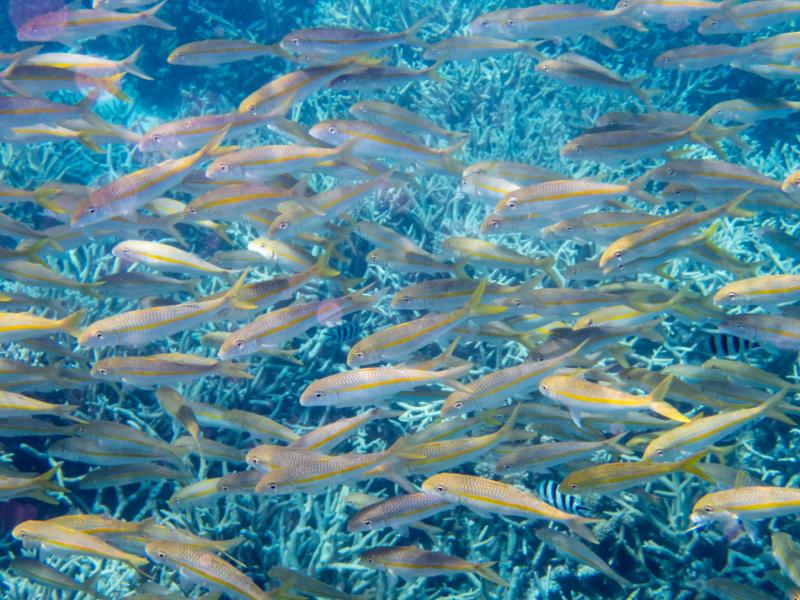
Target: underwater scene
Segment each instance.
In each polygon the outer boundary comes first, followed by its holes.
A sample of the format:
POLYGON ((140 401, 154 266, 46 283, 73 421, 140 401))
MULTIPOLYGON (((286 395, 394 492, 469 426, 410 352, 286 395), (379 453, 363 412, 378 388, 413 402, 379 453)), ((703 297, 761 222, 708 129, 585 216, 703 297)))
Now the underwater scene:
POLYGON ((0 599, 458 600, 757 600, 800 599, 800 268, 800 127, 800 0, 625 0, 584 3, 408 0, 2 0, 0 17, 0 599))

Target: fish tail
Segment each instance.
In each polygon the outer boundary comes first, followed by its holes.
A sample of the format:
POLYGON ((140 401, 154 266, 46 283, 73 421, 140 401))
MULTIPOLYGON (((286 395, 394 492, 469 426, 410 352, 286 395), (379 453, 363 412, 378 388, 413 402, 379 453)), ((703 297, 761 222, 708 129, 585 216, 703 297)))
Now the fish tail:
POLYGON ((86 313, 86 309, 80 309, 59 321, 59 329, 71 336, 76 338, 80 336, 81 332, 80 327, 80 323, 86 313))
POLYGON ((91 136, 98 132, 92 131, 82 131, 78 132, 76 138, 78 142, 87 148, 99 154, 101 154, 105 151, 93 140, 91 136))
POLYGON ((232 124, 228 124, 217 132, 212 137, 195 155, 198 160, 203 157, 216 157, 224 155, 234 151, 239 148, 236 146, 232 146, 220 147, 222 142, 229 132, 232 124))
POLYGON ((506 579, 503 578, 491 568, 496 564, 496 560, 491 562, 479 563, 474 564, 476 574, 498 585, 509 588, 510 584, 506 579))
POLYGON ((669 419, 681 422, 688 423, 690 420, 671 405, 665 402, 664 399, 675 376, 670 375, 659 383, 648 396, 649 400, 648 405, 651 410, 669 419))
POLYGON ((751 218, 756 215, 752 212, 738 208, 741 203, 751 194, 751 190, 748 190, 741 194, 740 194, 723 206, 723 212, 732 217, 747 218, 751 218))
POLYGON ((427 16, 419 20, 404 31, 403 34, 404 40, 406 44, 420 47, 424 49, 429 47, 428 43, 417 36, 417 33, 427 24, 431 17, 427 16))
POLYGON ((41 485, 43 490, 54 492, 67 493, 69 490, 52 481, 52 480, 60 471, 62 463, 58 463, 47 471, 35 477, 34 480, 37 484, 41 485))
POLYGON ((465 137, 457 141, 445 148, 438 151, 442 162, 442 166, 447 170, 459 173, 463 172, 463 166, 451 156, 461 150, 469 141, 469 137, 465 137))
POLYGON ((379 173, 365 161, 357 157, 353 153, 353 151, 359 142, 359 138, 352 138, 336 148, 339 155, 340 160, 352 166, 358 170, 366 173, 373 177, 377 176, 379 173))
POLYGON ((224 294, 225 301, 231 306, 240 310, 253 310, 257 308, 257 306, 242 300, 238 296, 249 272, 249 270, 245 270, 230 289, 224 294))
POLYGON ((695 455, 687 458, 676 463, 675 471, 683 471, 691 474, 711 483, 718 483, 698 466, 700 462, 709 452, 709 450, 707 450, 695 455))
POLYGON ((96 79, 100 88, 119 100, 127 103, 131 101, 130 97, 120 88, 121 79, 127 74, 124 72, 110 76, 96 79))
POLYGON ((656 88, 642 88, 641 85, 647 76, 646 74, 634 79, 630 83, 632 93, 644 104, 648 111, 653 109, 652 102, 651 104, 652 98, 662 93, 663 90, 656 88))
POLYGON ((619 443, 620 441, 628 432, 622 432, 610 438, 608 438, 604 441, 604 445, 612 452, 623 455, 627 455, 631 454, 631 450, 627 447, 619 443))
POLYGON ((219 369, 219 374, 225 377, 239 379, 254 379, 254 376, 247 372, 247 367, 250 366, 246 364, 227 362, 221 362, 219 369))
POLYGON ((623 26, 634 30, 638 32, 645 33, 649 32, 649 28, 642 23, 638 20, 627 16, 620 16, 617 21, 623 26))
POLYGON ((627 191, 630 195, 651 205, 656 205, 663 204, 663 200, 651 194, 645 190, 645 188, 650 179, 647 173, 645 173, 630 183, 627 191))
POLYGON ((617 50, 618 46, 614 39, 609 35, 604 32, 593 32, 586 35, 598 43, 608 48, 613 50, 617 50))
MULTIPOLYGON (((0 73, 0 80, 4 80, 13 73, 14 70, 36 54, 44 47, 42 44, 24 49, 17 53, 13 61, 4 69, 0 73)), ((3 81, 4 87, 9 85, 7 81, 3 81)), ((17 93, 11 86, 8 89, 17 93)), ((21 96, 26 96, 28 95, 22 92, 21 96)))
POLYGON ((537 40, 530 42, 523 42, 521 46, 523 51, 532 57, 539 61, 543 61, 547 58, 540 52, 536 49, 546 40, 537 40))
POLYGON ((329 262, 333 249, 330 245, 322 254, 314 265, 310 269, 313 275, 326 278, 335 278, 341 275, 339 271, 330 267, 329 266, 329 262))
POLYGON ((563 522, 570 530, 573 533, 593 544, 597 544, 600 542, 593 533, 587 526, 588 523, 600 522, 600 519, 580 517, 575 517, 563 522))
POLYGON ((770 418, 783 422, 793 427, 796 426, 796 422, 785 414, 784 411, 788 408, 795 408, 790 405, 783 403, 783 399, 789 391, 787 388, 783 388, 769 399, 762 405, 765 415, 770 418))
POLYGON ((243 536, 237 536, 239 537, 228 539, 215 541, 211 544, 218 552, 227 553, 233 548, 244 542, 246 538, 243 536))
POLYGON ((167 0, 163 0, 151 8, 140 13, 143 25, 168 31, 174 31, 176 28, 155 16, 158 11, 166 4, 167 0))
POLYGON ((138 60, 144 46, 140 46, 127 57, 123 59, 120 65, 126 72, 140 79, 144 79, 148 81, 153 81, 153 78, 148 75, 145 75, 140 68, 136 65, 136 61, 138 60))
POLYGON ((46 264, 43 259, 39 255, 49 243, 51 241, 45 238, 44 238, 30 244, 27 248, 24 248, 22 252, 29 261, 45 265, 46 264))

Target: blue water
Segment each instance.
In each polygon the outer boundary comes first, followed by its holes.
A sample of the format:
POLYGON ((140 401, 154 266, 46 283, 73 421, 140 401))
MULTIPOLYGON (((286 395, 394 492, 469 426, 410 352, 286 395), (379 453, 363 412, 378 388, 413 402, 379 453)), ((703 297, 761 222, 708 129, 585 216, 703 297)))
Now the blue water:
MULTIPOLYGON (((0 589, 4 599, 74 597, 33 582, 9 568, 14 557, 36 556, 79 582, 94 576, 101 597, 201 597, 207 587, 179 588, 176 570, 152 563, 142 568, 151 581, 122 563, 88 557, 66 558, 24 548, 10 533, 21 522, 72 514, 98 514, 134 522, 148 518, 213 539, 244 538, 229 554, 262 590, 279 585, 267 572, 276 564, 309 574, 343 591, 366 598, 701 599, 703 582, 718 577, 754 587, 768 598, 784 598, 793 585, 782 580, 770 548, 770 533, 780 530, 800 540, 800 528, 794 515, 758 521, 753 540, 745 534, 732 541, 718 526, 686 532, 693 503, 716 486, 687 475, 669 475, 619 496, 586 498, 600 543, 592 550, 634 586, 623 590, 611 579, 554 551, 534 535, 547 522, 476 513, 458 506, 425 521, 442 529, 430 539, 418 529, 348 534, 347 522, 354 512, 342 499, 353 490, 387 498, 404 492, 395 484, 380 478, 332 486, 319 494, 229 496, 200 507, 174 511, 167 502, 180 486, 170 480, 84 491, 78 482, 94 465, 66 459, 57 478, 70 492, 51 495, 55 503, 14 496, 0 503, 0 589), (412 545, 477 562, 491 562, 510 587, 461 574, 397 580, 358 562, 359 555, 373 547, 412 545)), ((459 34, 480 14, 518 6, 510 2, 250 1, 235 2, 171 0, 158 14, 175 32, 142 27, 85 40, 81 52, 120 60, 142 45, 139 66, 153 81, 127 76, 121 84, 131 103, 101 97, 93 110, 104 119, 138 133, 177 118, 235 111, 241 100, 264 83, 303 66, 266 56, 213 68, 169 65, 165 58, 177 46, 198 40, 224 38, 273 43, 295 29, 328 26, 398 32, 425 16, 430 19, 419 35, 430 43, 459 34)), ((565 84, 534 72, 537 61, 525 52, 511 52, 497 57, 446 63, 440 70, 441 80, 422 79, 383 90, 322 90, 292 107, 287 117, 307 128, 326 118, 350 118, 348 107, 362 99, 396 103, 470 139, 456 158, 466 166, 480 160, 505 160, 555 170, 567 176, 628 183, 667 159, 660 154, 618 166, 561 158, 559 148, 611 111, 642 113, 645 107, 632 96, 565 84)), ((386 296, 376 309, 343 316, 340 325, 323 324, 283 346, 296 350, 294 362, 260 354, 244 358, 251 380, 208 377, 175 386, 189 400, 258 413, 302 434, 363 409, 302 407, 298 396, 314 380, 346 369, 348 349, 368 334, 421 315, 390 308, 388 298, 406 284, 447 275, 418 274, 366 263, 372 244, 352 232, 335 244, 338 252, 332 263, 353 290, 374 283, 371 293, 386 296)), ((662 90, 653 100, 654 109, 698 116, 715 103, 736 98, 775 99, 796 97, 795 81, 765 78, 725 66, 690 72, 654 68, 653 59, 665 50, 696 44, 744 44, 793 29, 793 24, 706 38, 696 32, 697 20, 680 30, 644 19, 648 32, 616 27, 607 30, 618 46, 614 50, 566 30, 537 48, 549 58, 575 51, 630 79, 645 75, 642 87, 662 90)), ((25 395, 56 404, 72 403, 79 419, 122 422, 168 444, 187 433, 158 404, 153 390, 113 386, 91 379, 88 368, 104 357, 179 352, 215 357, 215 350, 199 339, 209 331, 235 328, 221 318, 139 347, 91 350, 65 335, 54 336, 72 356, 20 342, 5 343, 2 357, 55 368, 75 380, 68 387, 60 379, 23 388, 25 395)), ((349 217, 384 224, 434 254, 451 235, 483 238, 530 256, 553 257, 559 273, 578 261, 598 258, 602 245, 548 241, 536 232, 481 235, 480 224, 488 212, 482 201, 459 194, 460 172, 436 172, 389 158, 377 162, 398 167, 411 183, 369 196, 349 217)), ((49 182, 97 187, 166 158, 138 152, 133 145, 107 144, 99 154, 72 141, 9 143, 0 137, 0 172, 4 186, 30 190, 49 182)), ((714 337, 721 317, 691 319, 664 310, 663 342, 628 336, 626 352, 629 365, 657 371, 673 365, 698 365, 712 357, 737 359, 796 383, 796 354, 762 342, 742 351, 740 339, 714 337)), ((721 441, 736 448, 722 460, 766 485, 798 487, 797 429, 766 418, 721 441)), ((757 213, 752 219, 722 219, 713 240, 743 263, 759 263, 757 274, 797 273, 797 258, 758 235, 764 225, 797 237, 795 210, 748 206, 757 213)), ((797 167, 797 116, 758 122, 740 134, 748 149, 724 143, 729 159, 779 183, 797 167)), ((162 231, 132 229, 112 237, 92 234, 70 249, 47 248, 43 259, 50 268, 76 281, 93 282, 123 267, 110 250, 125 238, 177 243, 162 231)), ((404 414, 372 422, 331 452, 376 452, 435 421, 443 398, 436 385, 415 397, 394 398, 388 405, 404 414)), ((83 325, 142 306, 137 299, 110 298, 101 287, 97 298, 64 288, 50 289, 22 284, 0 264, 1 290, 59 302, 65 314, 86 307, 83 325)), ((685 287, 708 297, 727 282, 746 276, 685 256, 669 265, 669 280, 655 274, 655 265, 634 278, 675 292, 685 287)), ((0 438, 3 473, 43 473, 57 462, 46 449, 62 436, 0 438)), ((529 351, 509 338, 500 344, 464 338, 455 355, 474 364, 467 381, 522 361, 529 351)), ((176 225, 192 253, 207 259, 219 252, 244 248, 258 234, 243 218, 224 225, 233 247, 212 231, 183 223, 176 225)), ((59 8, 55 4, 9 0, 0 12, 0 50, 12 53, 31 45, 17 40, 16 27, 32 15, 59 8)), ((38 231, 60 224, 44 207, 29 202, 3 204, 2 212, 38 231)), ((466 274, 511 286, 531 280, 537 271, 492 268, 468 259, 466 274)), ((245 462, 204 462, 193 456, 183 461, 192 482, 245 470, 245 462)), ((377 53, 389 65, 424 68, 420 48, 396 45, 377 53)), ((502 479, 530 492, 589 463, 538 474, 524 474, 502 479)), ((247 451, 258 443, 246 433, 203 426, 202 436, 247 451)), ((315 280, 292 297, 300 301, 339 296, 337 282, 315 280)), ((233 142, 245 148, 292 141, 262 127, 233 142)), ((493 479, 495 455, 449 470, 493 479)), ((306 183, 316 193, 350 182, 314 173, 306 183)), ((197 298, 228 289, 228 280, 202 276, 197 298)), ((697 407, 670 397, 670 403, 691 417, 716 413, 719 406, 697 407)), ((627 197, 628 206, 664 215, 687 207, 672 203, 653 207, 627 197)), ((248 282, 286 274, 263 263, 250 270, 248 282)), ((590 360, 613 371, 619 370, 610 345, 590 360)), ((625 423, 611 423, 590 431, 593 440, 626 430, 625 423)), ((717 159, 710 150, 691 144, 682 158, 717 159)), ((613 278, 564 284, 577 289, 616 282, 613 278)), ((325 244, 291 239, 319 257, 325 244)), ((59 91, 48 98, 74 104, 81 96, 59 91)), ((187 203, 193 196, 177 186, 166 194, 187 203)), ((513 400, 552 405, 537 392, 513 400)), ((434 343, 421 350, 420 361, 441 352, 434 343)), ((57 314, 37 302, 33 313, 52 318, 57 314)), ((64 52, 69 48, 52 41, 41 52, 64 52)), ((20 237, 3 236, 4 249, 15 249, 20 237)), ((525 429, 547 435, 551 430, 533 421, 525 429)), ((333 230, 320 226, 309 233, 329 238, 333 230)), ((745 588, 725 598, 756 598, 745 588)), ((40 421, 67 426, 59 417, 42 416, 40 421)), ((471 435, 491 433, 495 425, 484 425, 471 435)), ((648 433, 635 428, 624 440, 648 433)), ((568 328, 581 313, 562 319, 568 328)), ((603 452, 594 461, 617 460, 603 452)), ((418 487, 426 476, 412 475, 418 487)), ((435 340, 443 349, 451 338, 435 340)), ((445 144, 423 138, 434 148, 445 144)))

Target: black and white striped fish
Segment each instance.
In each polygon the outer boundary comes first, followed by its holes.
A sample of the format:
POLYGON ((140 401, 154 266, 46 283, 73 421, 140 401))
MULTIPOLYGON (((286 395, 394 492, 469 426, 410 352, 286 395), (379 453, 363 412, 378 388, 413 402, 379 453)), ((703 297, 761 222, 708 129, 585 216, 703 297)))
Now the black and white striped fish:
POLYGON ((712 356, 719 356, 738 357, 759 346, 758 343, 733 335, 720 332, 703 332, 701 341, 698 344, 698 350, 712 356))
POLYGON ((539 483, 537 490, 538 496, 544 501, 562 511, 584 517, 591 516, 592 512, 585 500, 576 496, 561 493, 558 489, 559 483, 552 480, 544 480, 539 483))

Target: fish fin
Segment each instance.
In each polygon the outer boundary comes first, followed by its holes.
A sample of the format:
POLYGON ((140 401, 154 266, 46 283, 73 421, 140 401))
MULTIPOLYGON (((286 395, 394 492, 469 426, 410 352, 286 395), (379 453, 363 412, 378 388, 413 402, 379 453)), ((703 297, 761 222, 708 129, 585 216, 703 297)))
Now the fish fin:
POLYGON ((83 131, 81 132, 77 132, 76 140, 82 145, 99 154, 103 154, 104 150, 92 139, 92 135, 99 132, 93 131, 83 131))
POLYGON ((608 48, 613 50, 617 50, 618 46, 613 38, 611 38, 608 34, 601 32, 594 32, 586 35, 598 43, 608 48))
POLYGON ((119 100, 126 103, 132 102, 131 101, 130 97, 121 90, 120 85, 122 78, 127 74, 124 72, 110 76, 96 79, 102 89, 119 100))
POLYGON ((17 67, 25 63, 30 58, 39 52, 44 47, 43 44, 24 49, 17 53, 13 61, 4 69, 0 73, 0 80, 3 80, 3 85, 13 92, 23 96, 29 96, 23 90, 22 94, 14 90, 15 86, 5 81, 13 72, 17 67))
POLYGON ((628 432, 625 431, 605 440, 604 444, 609 451, 624 455, 628 455, 632 454, 631 450, 626 446, 619 443, 620 441, 628 432))
POLYGON ((75 338, 79 337, 81 333, 80 328, 80 323, 86 313, 86 309, 81 309, 69 315, 60 321, 59 322, 59 327, 62 331, 75 338))
POLYGON ((763 405, 765 416, 785 423, 793 427, 796 426, 796 422, 785 414, 784 413, 785 408, 781 406, 783 403, 783 399, 789 391, 788 388, 783 388, 766 401, 763 405))
POLYGON ((505 587, 510 587, 510 583, 505 579, 503 578, 491 568, 497 563, 493 560, 492 562, 478 563, 475 564, 475 572, 482 577, 498 585, 505 587))
POLYGON ((341 145, 337 147, 337 153, 340 154, 340 160, 352 166, 358 170, 366 173, 373 177, 377 176, 378 174, 373 167, 363 160, 357 157, 353 153, 353 151, 357 146, 359 142, 359 138, 351 138, 341 145))
POLYGON ((120 62, 120 66, 128 73, 134 76, 145 80, 152 81, 153 78, 143 73, 135 63, 136 63, 144 46, 141 46, 135 50, 127 57, 120 62))
POLYGON ((580 411, 574 408, 570 408, 569 411, 572 419, 574 423, 577 427, 582 428, 582 420, 581 416, 580 411))
POLYGON ((517 404, 503 426, 496 432, 497 439, 504 439, 509 437, 511 433, 514 429, 520 410, 522 404, 517 404))
POLYGON ((194 155, 198 160, 204 157, 216 157, 227 154, 238 149, 238 146, 234 146, 220 147, 221 143, 228 134, 231 128, 231 124, 228 124, 213 135, 212 138, 194 155))
POLYGON ((219 374, 225 377, 239 379, 254 379, 255 377, 246 371, 250 364, 223 362, 220 365, 220 369, 219 374))
POLYGON ((241 310, 254 310, 258 308, 256 305, 249 303, 238 298, 239 293, 250 270, 245 270, 231 288, 225 293, 224 298, 226 303, 235 308, 241 310))
POLYGON ((656 88, 642 88, 641 85, 648 75, 643 75, 636 78, 630 82, 632 93, 644 104, 648 111, 652 111, 653 107, 651 102, 652 98, 662 93, 663 90, 656 88))
POLYGON ((642 33, 646 33, 650 31, 644 24, 637 20, 633 18, 625 16, 622 16, 618 18, 620 25, 621 25, 634 30, 642 33))
POLYGON ((599 541, 587 526, 588 523, 600 522, 602 519, 597 519, 581 517, 575 517, 575 518, 564 521, 563 522, 570 530, 573 533, 593 544, 599 544, 599 541))
MULTIPOLYGON (((539 61, 543 61, 547 59, 542 53, 537 50, 538 46, 544 43, 545 40, 538 40, 530 42, 522 42, 522 50, 529 55, 539 61)), ((460 135, 464 135, 463 133, 460 135)))
POLYGON ((26 497, 37 500, 44 503, 52 505, 58 505, 59 501, 53 497, 49 496, 42 491, 32 491, 25 494, 24 497, 26 497))
POLYGON ((690 422, 690 419, 681 413, 671 405, 665 402, 659 401, 655 401, 650 403, 649 407, 653 412, 672 420, 684 423, 690 422))
POLYGON ((463 165, 456 160, 451 156, 461 150, 469 141, 470 137, 465 137, 437 152, 441 158, 442 166, 446 169, 454 172, 461 173, 463 170, 463 165))
POLYGON ((695 455, 682 460, 676 463, 676 470, 687 472, 711 483, 718 483, 706 473, 698 466, 700 462, 709 453, 708 449, 695 455))
POLYGON ((632 196, 651 205, 658 205, 663 204, 663 200, 651 194, 644 189, 649 181, 649 175, 646 173, 632 181, 628 186, 627 193, 632 196))
POLYGON ((174 31, 176 27, 167 23, 155 16, 166 3, 169 0, 163 0, 151 8, 140 13, 142 20, 141 24, 147 26, 168 31, 174 31))
POLYGON ((724 206, 724 213, 732 217, 747 218, 751 218, 755 216, 755 213, 738 208, 741 203, 748 197, 752 190, 747 190, 730 201, 724 206))
POLYGON ((420 47, 424 49, 428 48, 429 44, 425 41, 419 38, 417 34, 430 20, 432 16, 426 16, 419 20, 404 31, 404 40, 406 44, 420 47))

